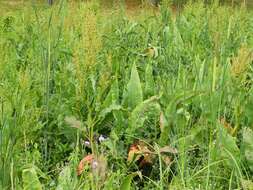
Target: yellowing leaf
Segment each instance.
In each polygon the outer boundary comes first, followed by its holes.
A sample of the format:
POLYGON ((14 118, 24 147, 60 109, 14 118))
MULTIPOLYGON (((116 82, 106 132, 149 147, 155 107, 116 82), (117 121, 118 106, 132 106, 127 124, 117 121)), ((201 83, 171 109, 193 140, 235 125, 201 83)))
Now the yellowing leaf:
POLYGON ((131 146, 128 153, 128 159, 127 159, 129 163, 134 162, 138 160, 142 157, 144 158, 141 161, 139 166, 141 167, 145 165, 146 164, 151 164, 153 161, 153 156, 154 154, 150 149, 144 142, 140 141, 138 141, 138 142, 132 145, 131 146))
POLYGON ((228 123, 223 117, 220 121, 221 125, 223 125, 225 129, 226 129, 229 134, 233 135, 234 131, 234 130, 230 123, 228 123))

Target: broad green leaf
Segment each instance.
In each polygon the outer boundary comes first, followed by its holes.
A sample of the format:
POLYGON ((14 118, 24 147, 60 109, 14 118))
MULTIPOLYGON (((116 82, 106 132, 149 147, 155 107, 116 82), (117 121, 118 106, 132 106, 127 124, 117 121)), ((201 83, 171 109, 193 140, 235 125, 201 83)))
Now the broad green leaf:
POLYGON ((230 167, 231 168, 236 168, 239 173, 240 171, 240 167, 239 169, 240 161, 240 151, 236 143, 236 138, 231 136, 224 127, 220 125, 219 128, 219 130, 217 134, 216 144, 213 148, 212 152, 214 157, 213 158, 217 160, 224 160, 226 165, 230 167))
POLYGON ((56 190, 67 190, 73 188, 71 172, 71 170, 69 166, 65 167, 64 167, 62 171, 60 173, 58 179, 58 184, 56 190))
POLYGON ((131 174, 130 174, 124 178, 124 179, 120 187, 120 190, 130 190, 131 188, 131 184, 134 177, 138 175, 141 179, 142 177, 140 172, 136 172, 131 174))
POLYGON ((36 170, 32 167, 31 168, 25 169, 22 171, 23 188, 25 190, 42 190, 42 186, 38 178, 36 170))
POLYGON ((253 172, 253 131, 249 128, 244 128, 243 131, 243 141, 244 155, 249 167, 252 172, 253 172))
POLYGON ((143 96, 141 84, 138 72, 135 64, 133 64, 131 71, 131 76, 126 89, 123 96, 124 97, 123 101, 123 105, 131 109, 132 110, 140 103, 143 101, 143 96))
POLYGON ((120 187, 120 190, 130 190, 131 188, 131 186, 132 180, 134 176, 131 174, 127 176, 126 176, 124 180, 123 181, 123 182, 120 187))
POLYGON ((144 121, 147 119, 147 116, 149 112, 154 112, 158 114, 159 116, 160 112, 160 105, 155 101, 157 101, 159 97, 155 96, 153 96, 148 99, 142 102, 132 111, 130 116, 129 119, 129 126, 127 129, 127 133, 129 134, 133 134, 135 130, 143 126, 144 121))

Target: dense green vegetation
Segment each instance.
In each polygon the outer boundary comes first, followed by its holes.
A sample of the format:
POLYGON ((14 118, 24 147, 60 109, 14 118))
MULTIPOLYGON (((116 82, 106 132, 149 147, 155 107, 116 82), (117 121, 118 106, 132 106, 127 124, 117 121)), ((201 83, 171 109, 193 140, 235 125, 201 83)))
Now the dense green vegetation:
POLYGON ((172 11, 167 3, 163 3, 159 10, 141 9, 134 17, 127 17, 124 6, 116 6, 105 12, 99 2, 82 3, 62 1, 51 7, 28 4, 20 10, 1 12, 0 21, 0 189, 24 189, 28 190, 53 189, 61 190, 76 189, 188 189, 236 189, 253 190, 253 184, 253 54, 253 14, 243 6, 234 7, 222 6, 214 3, 207 6, 201 3, 188 4, 179 12, 172 11))

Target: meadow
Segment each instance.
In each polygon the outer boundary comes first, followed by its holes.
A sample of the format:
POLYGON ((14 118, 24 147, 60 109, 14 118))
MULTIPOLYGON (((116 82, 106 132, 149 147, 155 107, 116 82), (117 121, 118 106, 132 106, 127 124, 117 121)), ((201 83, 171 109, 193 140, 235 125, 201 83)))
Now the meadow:
POLYGON ((27 1, 23 4, 0 2, 1 9, 0 16, 0 190, 40 190, 45 189, 68 190, 88 189, 97 190, 164 189, 179 190, 253 190, 253 184, 253 11, 243 3, 234 5, 221 4, 217 1, 207 4, 200 1, 193 3, 189 2, 176 9, 164 0, 159 8, 155 8, 144 2, 138 8, 114 1, 109 5, 96 0, 88 2, 69 1, 61 0, 52 6, 27 1))

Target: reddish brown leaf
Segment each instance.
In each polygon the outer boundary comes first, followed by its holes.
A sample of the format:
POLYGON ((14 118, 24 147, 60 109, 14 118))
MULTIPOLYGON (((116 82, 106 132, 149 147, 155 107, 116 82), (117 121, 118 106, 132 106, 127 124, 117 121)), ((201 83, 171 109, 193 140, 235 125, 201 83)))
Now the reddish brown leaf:
POLYGON ((139 141, 136 143, 131 145, 128 153, 128 157, 127 161, 130 163, 134 161, 134 162, 140 160, 140 159, 143 155, 143 159, 141 161, 139 166, 141 167, 146 164, 152 164, 153 162, 153 160, 154 154, 144 142, 139 141))
POLYGON ((95 157, 91 154, 90 154, 86 156, 80 161, 80 162, 77 169, 77 174, 78 176, 81 175, 84 169, 85 165, 90 164, 93 162, 94 158, 95 157))
POLYGON ((221 118, 220 121, 221 125, 223 125, 223 126, 227 131, 229 134, 233 135, 234 133, 234 129, 231 124, 227 122, 224 118, 221 118))

